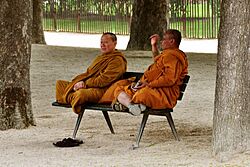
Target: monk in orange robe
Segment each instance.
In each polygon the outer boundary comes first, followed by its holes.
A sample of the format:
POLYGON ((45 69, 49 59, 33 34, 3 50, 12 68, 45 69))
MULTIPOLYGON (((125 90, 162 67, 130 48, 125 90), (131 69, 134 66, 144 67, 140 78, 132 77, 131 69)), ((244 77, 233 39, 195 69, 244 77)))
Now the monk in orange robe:
POLYGON ((120 110, 124 109, 124 106, 128 108, 131 114, 136 115, 140 115, 140 113, 146 109, 146 106, 153 109, 157 109, 172 108, 176 105, 179 95, 180 91, 179 87, 182 83, 183 78, 188 72, 188 66, 187 57, 183 51, 179 50, 179 46, 181 41, 181 33, 177 30, 170 29, 165 32, 162 40, 161 41, 161 46, 163 50, 160 54, 157 47, 157 43, 160 37, 156 34, 150 37, 151 41, 152 51, 154 58, 154 63, 148 67, 141 79, 136 83, 123 87, 119 87, 115 89, 114 95, 116 98, 112 105, 114 110, 120 110), (124 105, 121 108, 120 104, 124 105))
POLYGON ((65 104, 70 104, 74 112, 78 114, 81 110, 81 106, 88 102, 96 102, 96 103, 100 100, 102 96, 111 84, 120 79, 123 74, 126 70, 127 66, 127 62, 123 54, 119 51, 115 49, 117 42, 117 38, 115 34, 107 32, 103 34, 101 38, 101 44, 100 42, 101 50, 101 54, 97 56, 93 62, 87 69, 87 71, 75 77, 71 82, 62 80, 58 80, 56 83, 56 99, 58 103, 65 104))

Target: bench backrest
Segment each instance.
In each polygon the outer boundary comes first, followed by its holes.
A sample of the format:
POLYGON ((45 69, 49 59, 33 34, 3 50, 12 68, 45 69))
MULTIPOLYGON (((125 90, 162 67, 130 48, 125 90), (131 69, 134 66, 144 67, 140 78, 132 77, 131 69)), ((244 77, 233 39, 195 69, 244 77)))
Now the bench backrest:
POLYGON ((143 73, 141 72, 125 72, 123 75, 123 79, 127 79, 132 77, 136 77, 135 83, 136 82, 142 77, 143 73))
POLYGON ((189 75, 185 75, 184 80, 183 78, 183 82, 180 86, 180 94, 178 100, 181 100, 185 91, 190 78, 190 76, 189 75))
MULTIPOLYGON (((189 75, 186 75, 183 80, 183 82, 180 86, 180 95, 178 99, 179 100, 181 100, 185 91, 186 88, 189 81, 190 77, 189 75)), ((123 78, 126 79, 132 77, 136 77, 136 80, 134 81, 137 81, 142 77, 143 73, 141 72, 126 72, 123 74, 123 78)))

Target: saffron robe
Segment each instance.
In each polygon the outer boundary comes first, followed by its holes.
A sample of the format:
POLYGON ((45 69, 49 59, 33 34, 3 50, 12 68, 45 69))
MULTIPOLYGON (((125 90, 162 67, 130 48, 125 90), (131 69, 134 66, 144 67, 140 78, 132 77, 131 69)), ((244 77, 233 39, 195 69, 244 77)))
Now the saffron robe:
POLYGON ((71 104, 73 111, 78 114, 81 110, 81 106, 87 102, 98 102, 102 96, 111 84, 120 79, 123 74, 126 70, 127 66, 127 62, 123 54, 119 51, 116 50, 112 52, 107 54, 102 54, 96 57, 92 64, 88 67, 86 72, 79 75, 74 78, 71 82, 62 80, 58 80, 56 83, 56 99, 58 103, 65 104, 71 104), (82 88, 76 91, 73 90, 74 85, 80 81, 84 81, 86 88, 82 88))
POLYGON ((125 91, 131 98, 133 103, 140 103, 145 105, 153 109, 158 109, 173 108, 176 104, 180 93, 180 89, 179 87, 182 83, 183 78, 188 72, 188 62, 185 53, 177 48, 175 49, 166 49, 159 55, 154 58, 154 63, 148 67, 148 68, 144 73, 140 80, 149 82, 147 86, 139 89, 135 92, 131 89, 131 85, 123 87, 119 87, 115 90, 114 95, 117 99, 117 97, 121 91, 125 91))

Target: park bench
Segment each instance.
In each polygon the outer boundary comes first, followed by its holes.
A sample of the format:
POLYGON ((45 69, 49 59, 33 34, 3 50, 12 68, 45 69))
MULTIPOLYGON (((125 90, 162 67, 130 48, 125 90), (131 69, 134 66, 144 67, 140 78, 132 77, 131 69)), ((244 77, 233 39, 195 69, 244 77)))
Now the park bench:
MULTIPOLYGON (((172 111, 173 113, 173 109, 168 109, 170 108, 164 109, 152 109, 148 108, 143 112, 142 113, 143 115, 136 139, 136 143, 132 146, 133 148, 134 149, 139 147, 139 143, 141 139, 146 123, 148 119, 149 115, 166 116, 170 127, 175 138, 178 142, 180 140, 177 133, 171 114, 172 111)), ((82 106, 80 114, 78 114, 78 116, 73 134, 73 139, 77 138, 76 137, 77 132, 79 128, 81 121, 83 115, 86 110, 97 110, 102 111, 102 112, 110 130, 113 135, 115 133, 109 116, 107 112, 117 112, 112 109, 111 104, 97 104, 92 103, 90 104, 86 104, 82 106)), ((184 79, 183 78, 183 83, 180 87, 180 95, 178 99, 179 100, 181 100, 185 91, 188 82, 190 77, 189 75, 186 75, 184 79)), ((129 78, 132 77, 136 77, 136 81, 140 79, 143 74, 144 73, 136 72, 127 72, 123 75, 123 79, 129 78)), ((52 102, 52 106, 71 108, 71 106, 66 104, 60 104, 56 102, 52 102)), ((127 112, 128 114, 128 111, 124 111, 122 112, 127 112)))

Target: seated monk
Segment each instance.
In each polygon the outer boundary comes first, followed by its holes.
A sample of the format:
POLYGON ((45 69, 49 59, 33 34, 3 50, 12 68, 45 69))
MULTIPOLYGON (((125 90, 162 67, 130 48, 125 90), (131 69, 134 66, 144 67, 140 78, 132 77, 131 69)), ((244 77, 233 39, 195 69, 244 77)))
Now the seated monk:
POLYGON ((71 82, 67 81, 59 80, 56 83, 56 99, 58 103, 65 104, 70 104, 74 112, 78 114, 81 110, 81 106, 89 102, 97 103, 101 98, 110 85, 116 81, 121 78, 121 77, 126 71, 127 66, 127 62, 123 54, 119 51, 115 49, 117 42, 117 38, 115 34, 107 32, 102 35, 100 45, 101 49, 101 54, 97 56, 90 66, 87 69, 87 71, 75 77, 71 82))
POLYGON ((154 61, 148 68, 144 73, 141 79, 137 83, 133 83, 127 86, 121 86, 116 88, 114 94, 115 99, 112 104, 112 108, 117 111, 124 110, 128 108, 129 112, 133 115, 140 115, 140 113, 146 109, 146 106, 154 109, 158 109, 173 108, 176 104, 179 96, 180 90, 179 86, 182 84, 182 80, 188 72, 188 66, 187 57, 184 52, 179 49, 179 47, 181 40, 181 33, 177 30, 170 29, 165 32, 161 41, 161 47, 163 51, 159 54, 157 43, 160 39, 159 35, 155 34, 150 37, 151 41, 152 50, 154 61))

